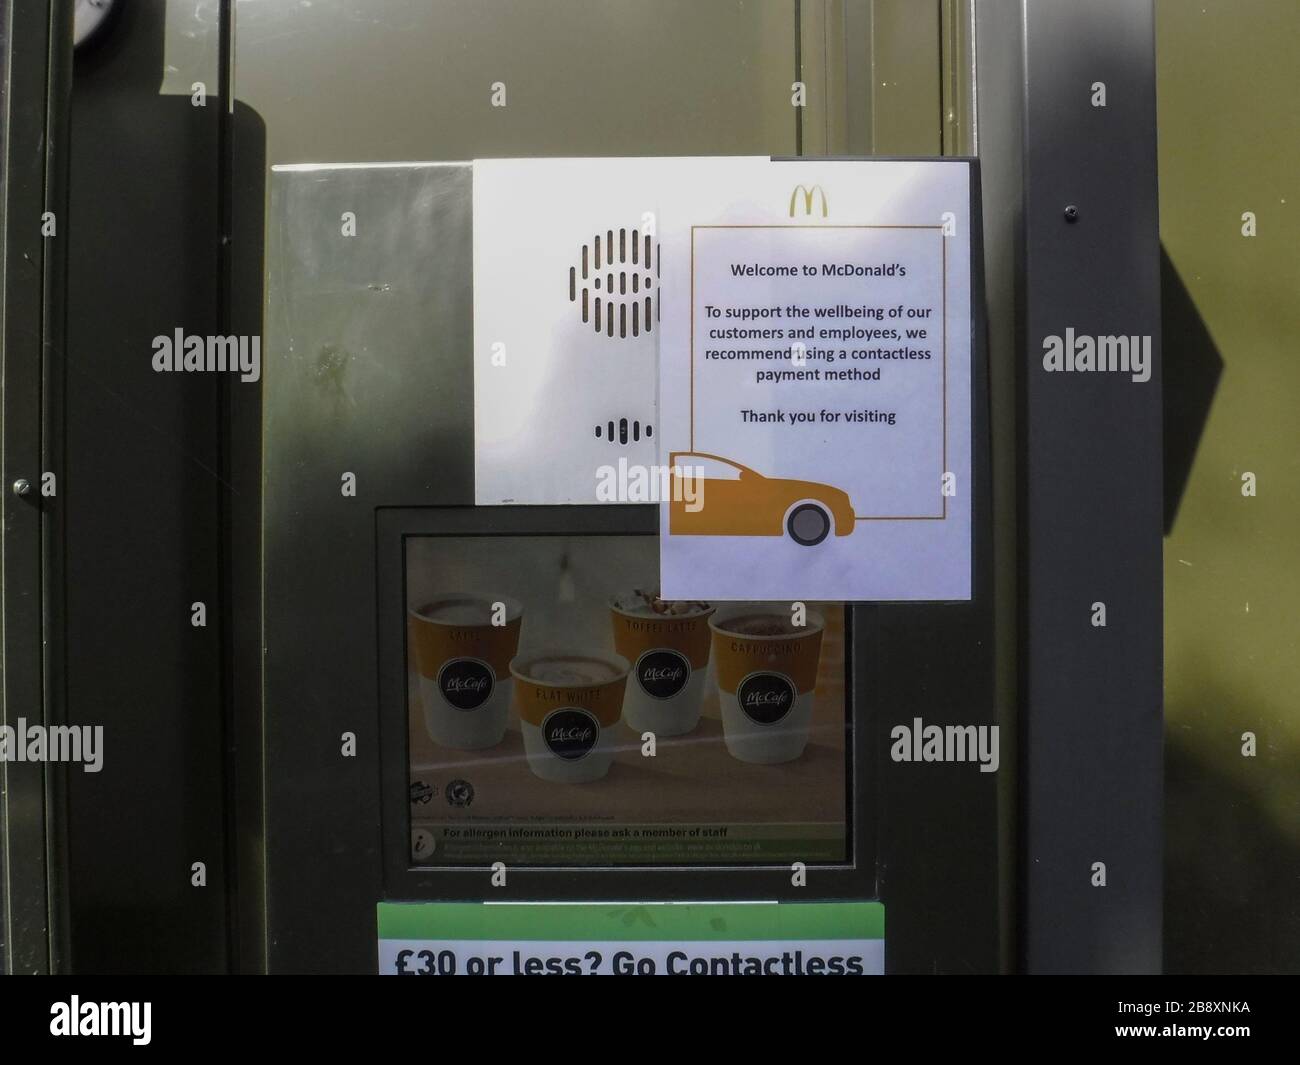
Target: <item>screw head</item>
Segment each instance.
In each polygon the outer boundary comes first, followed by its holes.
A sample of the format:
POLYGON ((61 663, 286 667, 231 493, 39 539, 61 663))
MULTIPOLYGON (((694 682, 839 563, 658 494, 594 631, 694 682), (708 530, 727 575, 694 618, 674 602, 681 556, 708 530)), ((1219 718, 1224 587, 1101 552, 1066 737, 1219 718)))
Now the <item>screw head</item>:
POLYGON ((1069 223, 1076 223, 1079 217, 1079 208, 1075 205, 1071 204, 1066 206, 1064 210, 1064 218, 1069 223))
POLYGON ((29 494, 32 486, 28 480, 24 478, 19 478, 12 484, 12 490, 16 496, 25 496, 29 494))

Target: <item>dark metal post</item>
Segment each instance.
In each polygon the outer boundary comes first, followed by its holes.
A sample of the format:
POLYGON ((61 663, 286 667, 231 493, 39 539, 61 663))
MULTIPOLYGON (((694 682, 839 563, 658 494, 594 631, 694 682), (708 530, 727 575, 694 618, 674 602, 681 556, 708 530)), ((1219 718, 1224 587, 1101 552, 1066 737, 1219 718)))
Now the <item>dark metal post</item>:
POLYGON ((1035 0, 1020 7, 1024 46, 1023 181, 1023 349, 1020 438, 1022 630, 1021 634, 1023 963, 1030 972, 1146 972, 1160 969, 1162 889, 1162 472, 1159 261, 1153 9, 1149 0, 1035 0), (1089 369, 1088 346, 1116 361, 1121 339, 1130 349, 1127 368, 1089 369), (1059 345, 1065 357, 1059 370, 1049 358, 1059 345))

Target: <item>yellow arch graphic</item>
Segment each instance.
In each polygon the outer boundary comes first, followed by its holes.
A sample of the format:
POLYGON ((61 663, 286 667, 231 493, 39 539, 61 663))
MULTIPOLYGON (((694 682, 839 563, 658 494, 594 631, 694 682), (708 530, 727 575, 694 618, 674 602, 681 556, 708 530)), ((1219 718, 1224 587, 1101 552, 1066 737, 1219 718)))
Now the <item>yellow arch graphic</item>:
POLYGON ((796 203, 800 193, 803 193, 804 209, 805 215, 813 215, 814 196, 820 195, 821 203, 821 214, 824 219, 828 214, 828 205, 825 192, 819 184, 809 189, 800 183, 793 190, 790 198, 789 209, 789 216, 794 218, 796 203))

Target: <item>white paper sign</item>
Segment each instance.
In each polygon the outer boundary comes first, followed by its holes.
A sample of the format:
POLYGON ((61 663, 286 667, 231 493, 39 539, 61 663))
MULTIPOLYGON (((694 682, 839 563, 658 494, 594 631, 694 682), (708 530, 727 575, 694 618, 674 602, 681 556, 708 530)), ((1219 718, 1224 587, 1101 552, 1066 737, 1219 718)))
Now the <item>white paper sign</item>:
POLYGON ((788 161, 732 158, 492 160, 474 163, 476 501, 480 504, 662 502, 661 589, 665 597, 714 599, 957 600, 971 597, 971 234, 969 165, 961 161, 788 161), (700 477, 674 478, 674 465, 700 477))
POLYGON ((598 470, 621 459, 638 466, 656 462, 656 359, 660 313, 660 254, 656 223, 658 191, 672 176, 674 160, 644 159, 475 160, 473 174, 475 433, 475 494, 478 505, 597 503, 598 470))
POLYGON ((698 174, 694 187, 713 194, 663 202, 665 321, 660 343, 660 410, 662 459, 703 476, 703 481, 673 479, 677 497, 662 507, 661 576, 664 597, 710 599, 957 600, 970 598, 971 352, 969 170, 962 162, 746 161, 726 161, 712 178, 698 174))

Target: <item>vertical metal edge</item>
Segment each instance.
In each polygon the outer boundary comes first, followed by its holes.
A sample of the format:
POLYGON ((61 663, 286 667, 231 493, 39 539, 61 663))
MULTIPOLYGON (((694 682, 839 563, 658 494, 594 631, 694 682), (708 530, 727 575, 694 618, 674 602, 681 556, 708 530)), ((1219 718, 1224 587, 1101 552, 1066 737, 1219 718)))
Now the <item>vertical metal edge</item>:
MULTIPOLYGON (((233 503, 235 469, 232 457, 232 404, 237 383, 224 376, 216 385, 217 416, 218 520, 221 532, 218 577, 219 702, 222 721, 222 761, 224 888, 226 927, 226 971, 240 972, 243 949, 241 911, 245 875, 240 861, 239 748, 240 729, 236 718, 234 634, 235 617, 233 575, 235 545, 233 503)), ((232 138, 233 134, 233 0, 219 0, 217 156, 218 162, 217 321, 223 335, 239 335, 232 322, 231 291, 231 260, 233 176, 232 138)))
MULTIPOLYGON (((793 36, 794 42, 794 77, 796 82, 803 80, 804 74, 803 39, 803 0, 794 0, 793 10, 794 28, 793 36)), ((804 108, 794 108, 795 136, 795 144, 794 151, 796 155, 804 155, 804 108)))
POLYGON ((965 156, 977 155, 977 127, 976 118, 977 96, 975 34, 975 12, 977 0, 941 0, 941 20, 943 139, 943 154, 965 156))
POLYGON ((995 579, 995 680, 1003 754, 999 778, 1000 860, 1003 970, 1014 970, 1018 965, 1018 886, 1020 882, 1018 788, 1020 778, 1018 694, 1018 543, 1019 481, 1017 434, 1023 342, 1021 309, 1023 298, 1023 27, 1019 0, 961 0, 955 4, 951 33, 956 34, 951 82, 966 82, 965 105, 957 105, 955 137, 979 152, 985 229, 984 256, 991 412, 995 579))
POLYGON ((843 149, 845 154, 862 156, 870 153, 872 145, 872 65, 871 0, 842 0, 843 11, 842 34, 844 59, 843 88, 845 120, 845 143, 843 149))
MULTIPOLYGON (((0 374, 3 370, 5 346, 4 315, 6 300, 5 267, 7 236, 6 224, 8 155, 8 119, 10 95, 10 70, 12 31, 9 18, 10 8, 0 9, 0 374)), ((10 962, 10 935, 7 837, 7 783, 0 766, 0 976, 12 972, 10 962)), ((3 647, 5 627, 3 564, 5 556, 3 532, 0 530, 0 651, 3 647)), ((3 658, 0 654, 0 724, 7 720, 3 695, 5 675, 3 658)), ((0 396, 0 459, 2 459, 4 419, 2 401, 0 396)))
POLYGON ((831 104, 827 91, 826 78, 827 57, 824 45, 825 0, 796 0, 796 78, 805 85, 805 106, 793 108, 796 120, 796 155, 817 156, 829 154, 825 137, 826 116, 831 104))
MULTIPOLYGON (((0 686, 0 719, 15 730, 20 718, 46 725, 62 712, 62 700, 48 701, 47 677, 57 676, 62 615, 57 606, 47 615, 42 597, 50 579, 61 575, 61 524, 42 515, 41 476, 49 460, 60 461, 61 403, 62 267, 59 226, 65 227, 66 108, 71 66, 72 8, 66 0, 50 5, 6 5, 4 122, 2 296, 0 444, 3 449, 3 484, 0 490, 0 686), (30 495, 19 498, 10 487, 19 476, 33 483, 30 495), (42 236, 42 213, 55 212, 55 235, 42 236), (42 377, 54 367, 57 377, 47 396, 42 377), (45 417, 44 404, 54 401, 54 418, 45 417), (58 453, 47 453, 51 430, 58 453)), ((63 965, 66 957, 65 895, 60 864, 66 841, 57 821, 64 809, 62 771, 45 763, 0 761, 0 840, 3 844, 4 968, 7 972, 44 973, 63 965)))
POLYGON ((807 0, 801 4, 798 24, 799 68, 808 91, 807 106, 799 111, 801 139, 797 155, 813 156, 864 155, 871 151, 871 85, 872 77, 871 0, 807 0))
MULTIPOLYGON (((66 490, 66 346, 67 259, 64 242, 56 239, 47 245, 44 267, 44 289, 41 404, 43 461, 41 471, 55 474, 56 495, 40 502, 42 525, 42 582, 43 678, 46 725, 67 725, 65 559, 66 525, 61 493, 66 490)), ((49 89, 46 112, 46 209, 62 220, 68 216, 69 146, 73 65, 73 4, 65 0, 50 4, 49 89)), ((74 768, 67 763, 51 762, 46 764, 46 837, 50 972, 67 972, 73 966, 68 889, 68 775, 74 768)))
MULTIPOLYGON (((843 155, 850 150, 848 145, 851 116, 846 88, 849 64, 853 61, 845 20, 846 8, 863 8, 863 0, 808 0, 800 5, 800 22, 798 26, 801 77, 807 88, 807 106, 800 109, 802 142, 801 155, 843 155)), ((858 48, 858 59, 870 61, 864 49, 858 48)), ((864 112, 859 121, 867 120, 864 112)))
MULTIPOLYGON (((229 961, 234 972, 266 973, 269 965, 267 880, 265 746, 266 724, 263 685, 264 627, 262 577, 263 554, 262 507, 263 495, 262 384, 228 383, 223 431, 227 547, 222 560, 225 610, 231 629, 225 645, 230 655, 225 664, 227 741, 228 857, 233 864, 235 900, 230 912, 232 938, 229 961)), ((265 338, 263 297, 270 261, 264 253, 269 238, 266 202, 272 194, 266 162, 266 127, 259 114, 240 99, 237 61, 239 4, 222 0, 222 55, 223 100, 221 164, 222 264, 220 279, 226 332, 265 338)), ((263 371, 267 362, 267 347, 263 344, 263 371)))

